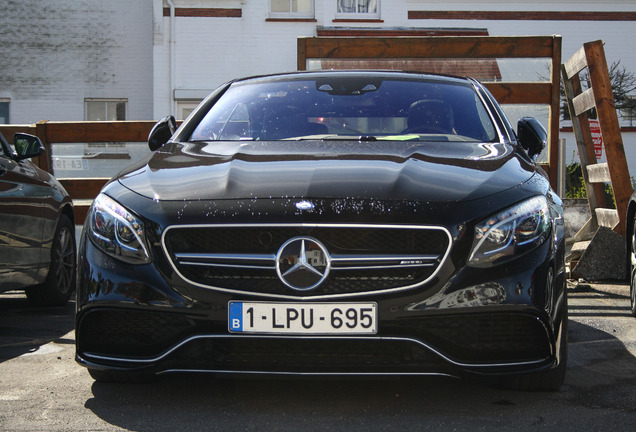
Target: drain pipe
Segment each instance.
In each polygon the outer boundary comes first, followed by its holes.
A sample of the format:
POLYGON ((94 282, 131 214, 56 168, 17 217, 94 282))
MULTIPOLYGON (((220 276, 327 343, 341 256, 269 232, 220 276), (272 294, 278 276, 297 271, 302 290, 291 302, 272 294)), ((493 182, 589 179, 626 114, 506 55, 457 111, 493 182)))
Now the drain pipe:
POLYGON ((176 58, 176 44, 175 13, 175 6, 172 0, 166 0, 170 10, 170 38, 169 42, 170 54, 170 65, 169 69, 170 81, 169 88, 170 94, 169 98, 170 108, 170 114, 175 115, 175 104, 174 95, 176 67, 175 56, 176 58))

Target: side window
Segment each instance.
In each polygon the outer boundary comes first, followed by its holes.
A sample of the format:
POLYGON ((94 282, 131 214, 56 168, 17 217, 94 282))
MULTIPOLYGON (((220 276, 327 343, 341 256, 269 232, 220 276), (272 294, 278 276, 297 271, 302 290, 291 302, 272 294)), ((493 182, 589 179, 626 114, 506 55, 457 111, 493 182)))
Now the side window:
POLYGON ((337 9, 336 18, 345 19, 380 19, 380 0, 337 0, 337 9))
POLYGON ((126 120, 127 116, 127 99, 85 99, 85 121, 119 121, 126 120))
POLYGON ((0 99, 0 124, 9 124, 9 102, 8 100, 0 99))
POLYGON ((297 18, 314 18, 314 0, 270 0, 270 9, 269 14, 270 18, 288 18, 292 19, 297 18))

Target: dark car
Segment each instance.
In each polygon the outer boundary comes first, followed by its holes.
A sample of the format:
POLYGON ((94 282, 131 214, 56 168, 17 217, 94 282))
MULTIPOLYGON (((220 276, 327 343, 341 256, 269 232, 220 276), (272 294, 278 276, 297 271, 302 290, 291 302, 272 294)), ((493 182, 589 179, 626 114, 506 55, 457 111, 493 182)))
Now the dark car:
POLYGON ((74 221, 72 202, 65 190, 53 176, 39 168, 28 159, 41 155, 45 151, 39 139, 31 135, 19 133, 14 135, 14 142, 11 146, 0 133, 0 173, 0 292, 23 289, 32 304, 53 306, 65 304, 75 289, 76 249, 74 221))
POLYGON ((104 187, 89 212, 81 240, 76 323, 77 359, 97 381, 134 380, 168 372, 193 371, 255 374, 354 375, 435 375, 500 378, 515 388, 558 389, 563 382, 566 365, 567 306, 564 271, 564 228, 561 203, 535 159, 546 143, 546 132, 535 119, 521 119, 517 136, 491 94, 474 79, 396 72, 322 71, 237 79, 215 90, 176 131, 172 116, 159 122, 148 137, 153 154, 120 173, 104 187))
POLYGON ((627 259, 627 268, 629 272, 630 288, 630 300, 631 314, 636 318, 636 192, 631 197, 628 207, 626 235, 627 245, 626 243, 627 259))

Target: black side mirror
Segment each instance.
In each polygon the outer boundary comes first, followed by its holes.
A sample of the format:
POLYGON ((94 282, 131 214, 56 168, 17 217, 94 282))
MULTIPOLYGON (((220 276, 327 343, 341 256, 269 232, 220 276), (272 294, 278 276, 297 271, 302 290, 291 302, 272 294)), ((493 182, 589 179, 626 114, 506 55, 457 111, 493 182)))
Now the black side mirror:
POLYGON ((33 135, 22 133, 16 133, 14 136, 14 146, 16 153, 16 160, 22 160, 36 157, 45 152, 45 149, 39 138, 33 135))
POLYGON ((163 118, 153 126, 148 138, 148 145, 151 151, 155 151, 169 141, 177 129, 177 125, 174 116, 171 115, 163 118))
POLYGON ((527 152, 530 157, 534 160, 543 150, 547 144, 547 137, 548 135, 546 130, 540 122, 534 118, 528 117, 523 117, 518 121, 517 131, 518 139, 521 145, 527 152))

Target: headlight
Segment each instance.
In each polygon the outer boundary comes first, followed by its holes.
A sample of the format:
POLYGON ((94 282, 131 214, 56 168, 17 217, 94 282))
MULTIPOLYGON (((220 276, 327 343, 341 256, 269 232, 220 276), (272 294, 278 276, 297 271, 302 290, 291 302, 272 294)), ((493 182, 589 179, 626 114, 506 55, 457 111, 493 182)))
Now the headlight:
POLYGON ((93 203, 87 216, 89 223, 89 236, 93 243, 108 255, 132 264, 142 264, 150 262, 150 255, 146 245, 144 227, 143 223, 120 204, 104 194, 99 194, 93 203))
POLYGON ((468 265, 475 267, 487 267, 501 263, 517 257, 533 249, 544 242, 548 236, 550 228, 549 208, 546 200, 542 195, 523 202, 501 212, 479 223, 475 228, 475 237, 468 265))

